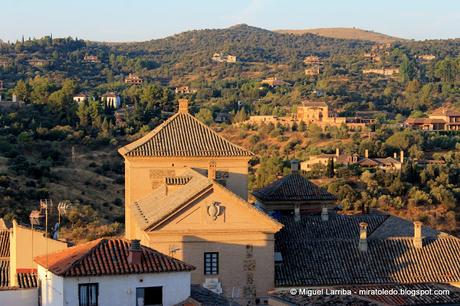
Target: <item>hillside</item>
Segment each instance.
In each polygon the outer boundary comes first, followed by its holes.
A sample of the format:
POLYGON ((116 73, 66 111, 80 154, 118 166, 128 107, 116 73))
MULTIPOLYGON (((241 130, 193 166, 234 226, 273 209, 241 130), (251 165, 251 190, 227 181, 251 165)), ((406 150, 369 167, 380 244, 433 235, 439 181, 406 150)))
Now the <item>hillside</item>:
POLYGON ((363 40, 376 42, 377 43, 391 43, 397 41, 404 41, 405 39, 400 38, 391 36, 384 34, 357 28, 314 28, 316 29, 293 30, 277 30, 274 32, 285 34, 293 34, 297 35, 308 34, 313 34, 325 37, 341 39, 363 40))

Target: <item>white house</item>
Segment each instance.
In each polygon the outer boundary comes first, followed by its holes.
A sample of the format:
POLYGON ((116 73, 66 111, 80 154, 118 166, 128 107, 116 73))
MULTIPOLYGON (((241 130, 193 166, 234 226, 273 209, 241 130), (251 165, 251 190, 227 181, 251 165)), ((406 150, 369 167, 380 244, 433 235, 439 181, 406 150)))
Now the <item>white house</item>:
POLYGON ((105 306, 122 305, 126 306, 169 305, 175 305, 184 301, 190 297, 191 283, 191 271, 196 268, 178 260, 141 245, 139 240, 130 241, 120 238, 102 238, 55 253, 34 258, 38 265, 39 291, 38 295, 42 306, 61 306, 65 305, 80 306, 105 306))
POLYGON ((82 93, 81 93, 79 94, 78 94, 73 97, 73 101, 74 101, 78 103, 85 102, 87 99, 88 98, 86 94, 82 93))
POLYGON ((110 108, 118 109, 121 105, 121 100, 120 96, 114 93, 108 93, 102 96, 102 101, 105 102, 106 106, 110 108))

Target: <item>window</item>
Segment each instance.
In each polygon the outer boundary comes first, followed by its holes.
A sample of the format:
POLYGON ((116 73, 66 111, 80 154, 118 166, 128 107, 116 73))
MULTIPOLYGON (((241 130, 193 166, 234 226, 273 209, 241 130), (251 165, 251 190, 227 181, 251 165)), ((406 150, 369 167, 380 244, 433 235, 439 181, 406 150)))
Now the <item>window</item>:
POLYGON ((150 287, 136 288, 136 306, 146 306, 163 305, 163 287, 159 286, 157 287, 150 287))
POLYGON ((218 273, 218 266, 219 262, 218 257, 219 257, 217 252, 206 252, 208 253, 204 253, 204 274, 207 275, 217 275, 218 273))
POLYGON ((79 284, 79 306, 98 306, 98 284, 96 283, 90 283, 86 284, 79 284))

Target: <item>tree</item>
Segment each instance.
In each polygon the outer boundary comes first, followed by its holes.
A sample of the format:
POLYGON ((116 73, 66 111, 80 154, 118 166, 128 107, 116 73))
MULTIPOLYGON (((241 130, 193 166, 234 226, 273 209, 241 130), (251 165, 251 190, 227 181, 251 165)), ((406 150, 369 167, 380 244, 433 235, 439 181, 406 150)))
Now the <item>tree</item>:
POLYGON ((333 178, 335 173, 334 172, 334 162, 333 158, 329 158, 327 163, 326 170, 326 176, 330 178, 333 178))
POLYGON ((245 110, 244 107, 237 112, 233 119, 233 120, 235 123, 239 123, 244 121, 247 120, 247 115, 245 110))
POLYGON ((38 104, 44 104, 47 102, 51 85, 48 79, 49 78, 39 77, 41 76, 36 76, 33 80, 29 81, 29 84, 31 88, 31 93, 30 97, 32 102, 38 104))
POLYGON ((18 100, 21 101, 28 102, 29 98, 29 90, 27 85, 23 80, 19 80, 16 84, 15 88, 13 90, 13 94, 15 94, 18 100))
POLYGON ((213 117, 212 111, 206 108, 201 108, 199 112, 197 113, 195 117, 199 120, 207 125, 211 125, 214 122, 213 117))
POLYGON ((407 56, 404 56, 402 62, 400 66, 400 71, 401 81, 405 83, 406 82, 413 80, 415 78, 416 74, 415 64, 411 61, 409 60, 407 56))
POLYGON ((456 63, 452 58, 448 57, 443 60, 437 63, 435 69, 435 76, 441 79, 441 81, 451 83, 455 81, 458 73, 459 72, 459 68, 456 63))

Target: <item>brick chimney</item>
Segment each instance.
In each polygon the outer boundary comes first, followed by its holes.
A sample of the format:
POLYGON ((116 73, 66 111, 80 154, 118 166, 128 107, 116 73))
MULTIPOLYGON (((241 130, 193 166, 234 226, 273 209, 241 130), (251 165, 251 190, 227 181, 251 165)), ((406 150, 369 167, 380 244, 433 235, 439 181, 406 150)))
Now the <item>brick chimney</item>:
POLYGON ((208 169, 208 178, 211 180, 215 180, 216 178, 216 163, 215 161, 211 161, 209 164, 208 169))
POLYGON ((340 155, 340 149, 338 148, 336 148, 336 154, 335 152, 336 157, 339 157, 340 155))
POLYGON ((188 113, 188 100, 186 99, 179 99, 178 101, 179 105, 179 109, 178 112, 181 113, 188 113))
POLYGON ((414 247, 417 248, 421 248, 423 247, 422 232, 422 222, 418 221, 415 221, 414 224, 414 235, 413 239, 414 247))
POLYGON ((131 245, 129 250, 128 259, 128 263, 131 264, 141 264, 142 262, 142 251, 141 247, 140 240, 134 239, 132 240, 131 241, 131 245))
POLYGON ((358 248, 359 250, 364 252, 367 251, 368 246, 367 241, 367 228, 368 224, 364 222, 360 222, 362 223, 359 223, 360 231, 360 236, 358 248))
POLYGON ((403 163, 404 161, 404 152, 402 149, 400 152, 400 162, 403 163))
POLYGON ((323 205, 321 215, 321 220, 324 221, 328 221, 329 219, 328 209, 325 205, 324 207, 323 205))
POLYGON ((369 158, 369 153, 368 149, 365 149, 365 158, 369 158))
POLYGON ((298 173, 299 171, 299 161, 294 159, 295 160, 291 160, 291 173, 298 173))

